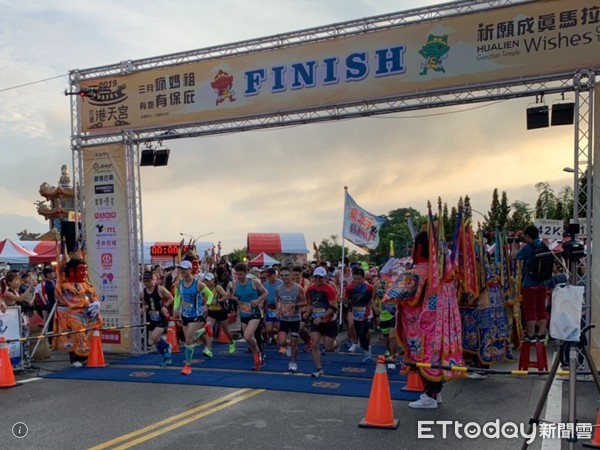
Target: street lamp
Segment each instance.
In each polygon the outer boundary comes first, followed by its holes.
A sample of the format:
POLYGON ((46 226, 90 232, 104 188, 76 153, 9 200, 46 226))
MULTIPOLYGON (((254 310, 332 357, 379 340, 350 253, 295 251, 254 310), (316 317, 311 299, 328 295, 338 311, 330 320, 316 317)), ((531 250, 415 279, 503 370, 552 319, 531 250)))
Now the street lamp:
POLYGON ((401 239, 402 239, 404 245, 403 246, 402 256, 407 256, 408 251, 410 247, 408 239, 401 235, 394 233, 388 233, 388 235, 386 236, 393 237, 397 237, 401 239))
POLYGON ((563 171, 569 173, 573 173, 576 171, 573 168, 569 167, 565 167, 564 166, 563 171))
POLYGON ((182 233, 178 233, 182 236, 184 236, 188 237, 192 239, 192 242, 196 242, 199 239, 206 236, 214 234, 214 232, 211 232, 200 235, 196 237, 193 236, 188 234, 182 233))

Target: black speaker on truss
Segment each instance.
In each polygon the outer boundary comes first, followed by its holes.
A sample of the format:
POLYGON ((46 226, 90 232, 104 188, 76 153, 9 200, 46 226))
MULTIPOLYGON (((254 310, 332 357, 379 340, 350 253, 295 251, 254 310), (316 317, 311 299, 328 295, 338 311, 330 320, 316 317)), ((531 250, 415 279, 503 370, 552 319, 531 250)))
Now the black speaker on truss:
POLYGON ((65 243, 67 252, 75 251, 76 241, 76 231, 75 222, 65 221, 61 221, 61 238, 64 238, 65 243))
POLYGON ((155 155, 155 156, 154 166, 167 166, 169 157, 170 153, 170 149, 157 149, 155 155))
POLYGON ((154 166, 155 164, 155 160, 156 156, 155 151, 154 149, 145 149, 141 151, 140 166, 154 166))
POLYGON ((552 105, 552 111, 551 124, 552 126, 559 125, 568 125, 574 123, 574 110, 575 104, 571 102, 572 103, 557 103, 552 105))
POLYGON ((544 105, 539 106, 527 108, 527 129, 534 129, 548 127, 549 125, 549 111, 548 106, 544 105))

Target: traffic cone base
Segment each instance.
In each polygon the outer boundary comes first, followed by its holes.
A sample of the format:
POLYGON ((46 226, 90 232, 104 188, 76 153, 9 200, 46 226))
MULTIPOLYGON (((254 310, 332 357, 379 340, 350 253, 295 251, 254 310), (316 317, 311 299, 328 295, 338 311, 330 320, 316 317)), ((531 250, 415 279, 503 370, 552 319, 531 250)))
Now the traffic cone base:
POLYGON ((418 371, 414 370, 410 370, 408 374, 407 384, 402 389, 403 391, 418 392, 424 392, 424 386, 420 375, 418 371))
POLYGON ((219 330, 217 342, 220 343, 230 343, 230 340, 227 335, 226 335, 222 326, 219 326, 219 330))
POLYGON ((12 387, 17 386, 13 371, 8 348, 5 337, 0 337, 0 388, 8 388, 12 387))
POLYGON ((167 343, 171 344, 171 353, 178 353, 180 350, 174 321, 169 321, 168 325, 167 334, 167 339, 166 337, 167 343))
POLYGON ((582 444, 584 447, 591 448, 600 448, 600 410, 599 408, 597 416, 596 425, 594 429, 594 433, 592 437, 592 441, 590 442, 585 442, 582 444))
POLYGON ((105 362, 103 352, 100 334, 99 330, 94 330, 92 336, 90 348, 90 353, 88 359, 87 368, 98 368, 107 366, 105 362))
POLYGON ((385 358, 381 355, 378 359, 366 413, 364 418, 357 424, 362 428, 372 428, 395 429, 399 426, 399 421, 393 417, 393 411, 385 358))

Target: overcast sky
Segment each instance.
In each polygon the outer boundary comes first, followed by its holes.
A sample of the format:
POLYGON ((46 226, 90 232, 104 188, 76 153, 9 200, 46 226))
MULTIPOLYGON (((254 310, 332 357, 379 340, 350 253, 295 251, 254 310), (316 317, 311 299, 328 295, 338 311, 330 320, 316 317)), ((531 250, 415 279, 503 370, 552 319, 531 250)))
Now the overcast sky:
MULTIPOLYGON (((556 189, 572 184, 572 175, 563 172, 563 167, 573 165, 573 126, 526 131, 525 110, 533 100, 523 99, 403 113, 369 118, 199 138, 168 141, 171 152, 168 167, 142 168, 143 219, 144 240, 178 240, 180 232, 196 236, 214 231, 209 240, 221 241, 225 252, 245 246, 247 232, 304 232, 310 249, 311 243, 341 232, 344 185, 360 206, 378 215, 403 206, 425 212, 427 199, 435 202, 439 195, 451 206, 468 193, 476 210, 487 212, 494 187, 507 192, 509 201, 522 200, 533 204, 536 197, 534 184, 548 180, 556 189)), ((71 173, 69 100, 62 94, 68 86, 68 71, 217 45, 439 3, 425 0, 263 0, 259 2, 235 0, 208 1, 60 1, 29 0, 25 2, 0 0, 0 62, 0 132, 2 151, 2 174, 0 178, 0 238, 16 238, 15 233, 24 228, 43 233, 48 226, 36 212, 33 202, 40 199, 38 189, 43 180, 56 185, 62 164, 68 164, 71 173), (16 89, 11 87, 62 75, 56 79, 16 89), (15 224, 13 215, 22 216, 15 224)))

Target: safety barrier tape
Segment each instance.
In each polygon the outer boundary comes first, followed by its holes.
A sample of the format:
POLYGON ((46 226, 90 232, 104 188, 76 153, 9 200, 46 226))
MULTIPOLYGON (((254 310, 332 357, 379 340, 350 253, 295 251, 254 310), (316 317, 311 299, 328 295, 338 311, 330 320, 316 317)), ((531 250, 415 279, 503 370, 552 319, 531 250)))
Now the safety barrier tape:
POLYGON ((102 331, 115 330, 131 328, 144 327, 150 323, 148 322, 136 325, 126 325, 118 327, 96 328, 86 328, 78 330, 66 332, 57 333, 53 334, 46 334, 42 335, 11 339, 7 339, 5 343, 17 342, 21 342, 41 340, 56 337, 66 336, 74 334, 84 333, 89 331, 93 331, 97 330, 102 331))
MULTIPOLYGON (((445 370, 467 373, 480 373, 500 375, 508 375, 523 376, 534 375, 538 376, 551 374, 549 371, 539 371, 517 370, 506 370, 490 369, 458 366, 442 365, 437 365, 426 363, 419 363, 406 361, 401 364, 412 367, 445 370)), ((565 376, 569 376, 569 371, 557 370, 556 375, 565 376)), ((591 374, 589 373, 582 373, 578 372, 578 375, 591 374)))

